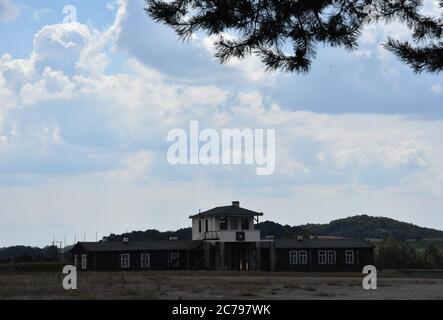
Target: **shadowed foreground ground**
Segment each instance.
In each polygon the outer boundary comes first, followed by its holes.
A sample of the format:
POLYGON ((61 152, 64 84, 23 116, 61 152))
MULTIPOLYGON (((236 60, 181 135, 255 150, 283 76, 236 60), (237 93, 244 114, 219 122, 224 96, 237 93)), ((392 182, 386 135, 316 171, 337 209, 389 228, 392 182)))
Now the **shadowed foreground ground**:
POLYGON ((371 292, 363 290, 362 285, 363 275, 355 274, 335 274, 247 273, 171 272, 146 272, 142 273, 79 273, 78 290, 69 292, 62 288, 63 275, 56 273, 0 273, 0 299, 247 299, 402 299, 443 299, 443 280, 440 275, 416 275, 410 276, 390 274, 385 274, 378 281, 379 289, 371 292))

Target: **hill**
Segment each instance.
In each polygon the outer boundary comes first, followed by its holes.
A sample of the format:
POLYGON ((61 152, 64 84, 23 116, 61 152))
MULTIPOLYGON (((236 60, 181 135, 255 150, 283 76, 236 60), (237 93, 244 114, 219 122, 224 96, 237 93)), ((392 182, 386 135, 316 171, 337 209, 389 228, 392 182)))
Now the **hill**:
POLYGON ((270 221, 265 221, 259 224, 259 226, 262 240, 268 235, 274 235, 275 239, 282 238, 295 238, 299 235, 304 235, 305 237, 309 237, 310 233, 306 228, 298 226, 281 225, 281 224, 270 221))
MULTIPOLYGON (((381 239, 387 236, 391 236, 401 240, 412 239, 443 238, 443 231, 421 227, 408 223, 384 217, 373 217, 366 215, 360 215, 332 221, 327 224, 311 224, 296 226, 283 225, 270 221, 261 222, 259 226, 262 238, 269 234, 273 235, 277 238, 295 238, 302 233, 307 238, 311 233, 321 236, 331 236, 357 238, 366 238, 381 239)), ((191 240, 192 236, 192 232, 191 228, 185 228, 175 231, 161 232, 157 230, 136 231, 120 235, 112 235, 107 239, 110 241, 121 241, 124 236, 134 241, 147 240, 168 240, 170 236, 175 236, 182 240, 191 240)))
MULTIPOLYGON (((366 215, 360 215, 332 221, 327 224, 311 224, 296 226, 283 225, 270 221, 261 222, 259 226, 262 239, 268 234, 272 234, 277 238, 295 238, 302 233, 306 237, 311 233, 321 236, 331 236, 357 238, 366 238, 381 239, 387 236, 391 236, 401 240, 412 239, 443 238, 443 231, 416 226, 416 225, 384 217, 373 217, 366 215)), ((113 241, 121 240, 124 237, 129 237, 132 241, 145 240, 168 240, 170 236, 176 236, 180 239, 189 241, 192 237, 191 227, 174 231, 162 232, 155 230, 140 231, 128 233, 120 235, 111 235, 108 240, 113 241)))
POLYGON ((318 235, 346 237, 361 238, 368 238, 381 239, 387 236, 391 236, 401 240, 412 239, 439 238, 443 238, 443 231, 422 227, 409 223, 398 221, 390 218, 382 217, 373 217, 366 215, 360 215, 332 221, 327 224, 308 224, 300 227, 318 235))

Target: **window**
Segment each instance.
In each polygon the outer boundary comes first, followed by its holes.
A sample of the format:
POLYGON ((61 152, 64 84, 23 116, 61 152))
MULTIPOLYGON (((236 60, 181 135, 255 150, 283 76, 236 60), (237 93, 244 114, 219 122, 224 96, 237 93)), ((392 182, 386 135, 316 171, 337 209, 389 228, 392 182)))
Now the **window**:
POLYGON ((148 253, 144 253, 142 254, 141 255, 141 268, 149 268, 150 266, 150 254, 148 253))
POLYGON ((220 230, 227 230, 227 219, 223 217, 221 218, 220 219, 220 230))
POLYGON ((292 251, 289 251, 289 263, 292 265, 294 265, 298 264, 298 252, 294 250, 290 250, 292 251))
POLYGON ((328 253, 328 264, 335 264, 336 262, 336 251, 334 250, 329 250, 328 253))
POLYGON ((121 268, 126 269, 130 267, 130 254, 121 254, 121 268))
POLYGON ((345 260, 346 264, 354 264, 354 250, 346 250, 345 255, 345 260))
POLYGON ((306 250, 303 250, 299 251, 299 264, 307 264, 307 252, 306 250))
POLYGON ((198 228, 200 234, 202 231, 202 222, 200 219, 198 222, 198 228))
POLYGON ((327 262, 327 258, 326 251, 324 250, 319 250, 318 253, 318 263, 321 264, 326 264, 327 262))
POLYGON ((208 232, 209 230, 209 222, 207 218, 205 221, 205 232, 208 232))
POLYGON ((241 229, 244 230, 249 230, 249 220, 248 218, 244 218, 242 219, 241 220, 241 229))
POLYGON ((87 254, 83 254, 82 257, 82 268, 83 270, 87 269, 87 254))
POLYGON ((170 255, 170 267, 173 268, 179 268, 180 266, 180 253, 176 252, 171 252, 170 255))
POLYGON ((237 219, 232 219, 230 220, 231 226, 231 230, 238 230, 238 223, 237 219))
POLYGON ((77 269, 78 263, 78 259, 77 255, 74 255, 74 265, 77 269))

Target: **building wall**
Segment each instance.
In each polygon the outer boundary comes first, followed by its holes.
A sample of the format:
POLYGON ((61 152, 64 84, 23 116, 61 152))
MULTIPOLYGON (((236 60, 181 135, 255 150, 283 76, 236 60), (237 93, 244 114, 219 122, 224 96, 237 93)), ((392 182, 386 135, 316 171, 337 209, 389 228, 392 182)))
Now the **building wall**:
POLYGON ((237 232, 244 232, 245 236, 245 241, 248 242, 253 242, 260 241, 260 231, 258 230, 250 230, 248 231, 238 230, 236 231, 220 231, 219 236, 220 241, 229 242, 236 242, 237 232))
POLYGON ((281 271, 311 271, 334 272, 361 272, 364 266, 373 264, 373 249, 371 248, 321 249, 322 248, 314 249, 301 249, 297 248, 293 249, 283 248, 276 248, 276 254, 277 258, 276 265, 276 270, 281 271), (302 250, 307 250, 307 264, 301 264, 299 260, 297 264, 290 264, 290 251, 299 251, 302 250), (347 250, 354 250, 354 263, 350 264, 346 263, 345 256, 347 250), (319 251, 326 251, 326 264, 320 264, 319 257, 319 251), (335 263, 331 263, 328 259, 328 251, 332 251, 335 252, 335 263))
POLYGON ((219 229, 219 219, 214 217, 210 217, 206 218, 193 218, 192 223, 192 240, 203 240, 206 232, 206 221, 208 221, 208 232, 212 232, 220 230, 219 229), (199 230, 199 221, 201 221, 201 233, 199 230))
POLYGON ((246 234, 246 240, 251 241, 256 241, 260 240, 260 233, 258 230, 254 230, 254 217, 248 217, 249 226, 249 230, 242 230, 241 225, 241 217, 231 217, 227 218, 228 224, 228 230, 220 230, 220 217, 216 217, 200 218, 197 217, 192 219, 192 240, 203 240, 205 236, 206 230, 206 219, 208 222, 208 232, 215 232, 220 236, 220 240, 227 241, 235 241, 236 239, 235 232, 240 231, 244 231, 246 234), (199 232, 199 221, 201 221, 201 232, 199 232))
POLYGON ((77 268, 79 271, 127 271, 160 270, 184 270, 201 269, 202 267, 201 258, 202 260, 202 254, 201 250, 166 250, 144 251, 134 251, 128 252, 124 251, 114 252, 88 252, 82 249, 77 250, 72 252, 72 264, 74 264, 74 255, 77 255, 77 268), (150 266, 148 267, 142 268, 141 261, 141 254, 148 253, 150 256, 150 266), (129 254, 130 262, 129 268, 121 268, 121 254, 129 254), (179 253, 178 265, 174 266, 171 262, 171 253, 179 253), (87 270, 82 270, 81 257, 83 254, 87 254, 87 270))

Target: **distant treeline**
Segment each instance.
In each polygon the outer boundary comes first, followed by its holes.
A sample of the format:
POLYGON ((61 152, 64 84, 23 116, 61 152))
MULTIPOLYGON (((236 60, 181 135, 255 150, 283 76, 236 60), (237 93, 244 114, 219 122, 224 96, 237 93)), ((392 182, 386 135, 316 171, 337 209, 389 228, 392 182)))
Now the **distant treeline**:
POLYGON ((181 240, 192 240, 192 228, 183 228, 185 229, 180 229, 176 231, 159 232, 158 230, 152 229, 144 231, 135 231, 118 235, 112 234, 106 238, 109 241, 121 241, 124 237, 128 237, 132 241, 140 241, 163 240, 168 240, 172 237, 177 237, 181 240))
POLYGON ((52 262, 57 261, 58 257, 58 248, 54 246, 49 246, 42 248, 22 246, 14 246, 12 247, 4 248, 0 248, 0 263, 16 262, 16 263, 39 262, 52 262))
POLYGON ((361 215, 333 221, 327 224, 309 224, 300 227, 310 231, 317 235, 332 236, 359 238, 382 239, 389 236, 404 240, 409 239, 415 239, 417 240, 431 238, 443 238, 443 231, 427 228, 417 226, 413 224, 407 223, 384 217, 373 217, 366 215, 361 215))
MULTIPOLYGON (((303 235, 308 238, 310 234, 322 236, 332 236, 354 238, 379 239, 383 239, 390 236, 403 240, 415 240, 435 238, 443 238, 443 231, 420 227, 412 224, 398 221, 389 218, 379 217, 372 217, 365 215, 361 215, 333 221, 328 224, 310 224, 299 226, 282 225, 271 221, 266 221, 259 224, 259 228, 263 239, 266 235, 273 235, 277 238, 295 238, 299 235, 303 235)), ((157 230, 137 231, 120 235, 111 235, 108 240, 113 241, 120 240, 124 237, 128 237, 132 240, 136 241, 147 240, 168 240, 170 236, 176 236, 182 240, 188 240, 192 239, 192 228, 185 228, 177 231, 161 232, 157 230)))
POLYGON ((410 242, 396 239, 393 237, 387 237, 377 245, 375 252, 375 260, 378 268, 391 269, 443 269, 443 255, 442 253, 433 242, 429 242, 427 246, 424 250, 419 250, 413 247, 410 242))

